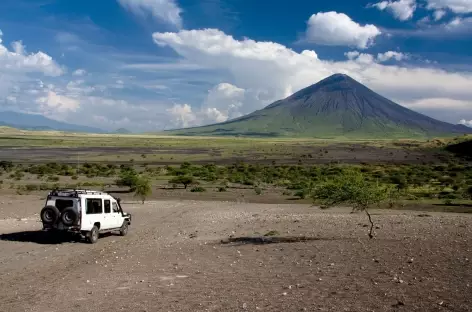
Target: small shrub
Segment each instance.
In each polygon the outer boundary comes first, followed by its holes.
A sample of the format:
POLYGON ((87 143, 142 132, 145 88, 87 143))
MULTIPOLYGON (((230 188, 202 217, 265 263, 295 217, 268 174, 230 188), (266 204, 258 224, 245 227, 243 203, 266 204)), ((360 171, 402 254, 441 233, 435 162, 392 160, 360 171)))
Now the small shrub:
POLYGON ((227 191, 226 187, 219 187, 218 190, 218 192, 226 192, 227 191))
POLYGON ((59 177, 57 176, 48 176, 47 179, 48 182, 55 182, 59 181, 59 177))
POLYGON ((309 191, 306 189, 301 189, 303 190, 298 190, 294 195, 294 196, 299 197, 302 199, 304 199, 309 195, 309 191))
POLYGON ((279 232, 275 230, 272 230, 263 235, 267 237, 276 236, 280 235, 280 233, 279 232))
POLYGON ((255 187, 254 190, 256 194, 257 195, 261 195, 262 193, 262 189, 259 187, 255 187))
POLYGON ((71 177, 72 180, 77 180, 78 178, 78 176, 76 175, 74 175, 72 176, 71 177))
POLYGON ((204 192, 207 190, 204 187, 200 186, 196 186, 194 187, 189 191, 194 192, 204 192))
POLYGON ((39 185, 33 184, 27 184, 26 186, 25 184, 25 189, 28 191, 35 191, 39 189, 39 185))
POLYGON ((285 196, 291 196, 292 194, 290 191, 286 190, 284 191, 283 191, 282 195, 285 196))
POLYGON ((445 205, 452 205, 453 203, 452 199, 445 199, 444 202, 445 205))

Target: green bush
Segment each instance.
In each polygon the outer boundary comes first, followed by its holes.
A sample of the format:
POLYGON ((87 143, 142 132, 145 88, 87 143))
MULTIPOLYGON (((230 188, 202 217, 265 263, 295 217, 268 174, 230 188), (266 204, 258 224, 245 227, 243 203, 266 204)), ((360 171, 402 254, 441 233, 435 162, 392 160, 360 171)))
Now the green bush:
POLYGON ((301 189, 303 190, 299 190, 295 192, 294 196, 298 197, 302 199, 304 199, 309 195, 309 191, 306 189, 301 189))
POLYGON ((139 179, 139 177, 136 171, 132 168, 123 168, 118 179, 115 182, 116 185, 120 187, 126 187, 130 188, 130 191, 135 191, 137 183, 139 179))
POLYGON ((260 187, 255 187, 254 190, 256 194, 257 195, 261 195, 263 191, 260 187))
POLYGON ((48 176, 46 180, 49 182, 55 182, 59 181, 59 177, 57 176, 48 176))
POLYGON ((136 182, 136 184, 134 188, 135 193, 134 196, 140 198, 143 204, 144 204, 145 200, 152 192, 151 182, 148 176, 139 176, 136 182))
POLYGON ((227 190, 227 188, 225 187, 219 187, 218 190, 218 192, 226 192, 227 190))
POLYGON ((196 186, 194 187, 189 191, 194 192, 204 192, 207 190, 203 187, 199 186, 196 186))
POLYGON ((26 186, 25 184, 25 189, 28 191, 34 191, 39 190, 39 185, 33 184, 27 184, 26 186))

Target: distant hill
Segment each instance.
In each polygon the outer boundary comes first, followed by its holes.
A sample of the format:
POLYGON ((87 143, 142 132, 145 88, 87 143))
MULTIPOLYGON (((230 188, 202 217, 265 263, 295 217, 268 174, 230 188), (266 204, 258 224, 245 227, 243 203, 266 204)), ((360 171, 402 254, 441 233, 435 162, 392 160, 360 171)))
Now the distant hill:
POLYGON ((115 129, 114 133, 119 134, 129 134, 133 133, 129 130, 125 128, 120 128, 116 130, 115 129))
POLYGON ((465 157, 471 159, 472 159, 472 137, 464 137, 466 138, 461 138, 457 139, 451 144, 450 144, 445 148, 446 150, 455 154, 458 156, 465 157))
POLYGON ((171 134, 179 135, 254 136, 265 136, 269 137, 286 136, 329 138, 422 138, 440 136, 450 136, 468 133, 472 133, 472 128, 461 125, 454 125, 431 118, 397 104, 380 95, 345 74, 335 74, 284 99, 275 102, 265 108, 235 119, 221 123, 206 126, 167 131, 171 134))
POLYGON ((45 117, 41 115, 21 113, 9 111, 0 111, 0 126, 6 126, 19 129, 28 130, 51 130, 71 132, 100 133, 107 133, 104 130, 97 128, 73 124, 66 123, 58 121, 45 117))

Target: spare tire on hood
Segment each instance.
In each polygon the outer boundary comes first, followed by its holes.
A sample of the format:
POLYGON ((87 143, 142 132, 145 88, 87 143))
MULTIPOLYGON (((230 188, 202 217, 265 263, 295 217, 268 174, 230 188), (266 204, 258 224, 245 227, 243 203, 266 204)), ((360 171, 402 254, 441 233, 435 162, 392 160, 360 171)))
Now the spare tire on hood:
POLYGON ((46 224, 51 225, 56 223, 60 215, 60 213, 58 209, 54 206, 45 206, 41 211, 40 216, 43 223, 46 224))
POLYGON ((61 220, 63 224, 67 226, 71 226, 75 224, 78 220, 78 214, 76 210, 72 207, 67 207, 69 208, 64 209, 61 215, 61 220))

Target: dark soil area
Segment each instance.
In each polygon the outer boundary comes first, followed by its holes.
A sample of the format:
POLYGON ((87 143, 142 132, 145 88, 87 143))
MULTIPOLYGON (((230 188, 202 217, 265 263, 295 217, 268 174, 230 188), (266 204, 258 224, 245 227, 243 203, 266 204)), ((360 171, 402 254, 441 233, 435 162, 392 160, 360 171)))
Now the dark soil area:
POLYGON ((23 148, 3 146, 0 150, 0 159, 24 163, 35 163, 52 162, 76 164, 79 158, 81 162, 102 163, 129 163, 129 160, 120 160, 113 157, 118 155, 125 156, 135 155, 134 162, 158 165, 179 164, 189 156, 197 156, 191 163, 200 164, 210 163, 219 164, 229 164, 241 161, 251 163, 270 164, 274 162, 281 164, 323 164, 336 162, 357 164, 362 163, 423 164, 443 162, 449 156, 432 150, 411 149, 407 146, 391 148, 379 146, 379 147, 361 144, 352 144, 336 143, 324 146, 316 145, 295 145, 292 150, 288 147, 276 148, 270 153, 266 151, 249 150, 242 153, 237 153, 230 156, 224 156, 223 151, 212 148, 193 148, 185 149, 175 148, 129 147, 91 147, 55 148, 33 147, 23 148), (171 155, 175 154, 174 160, 164 159, 159 159, 159 155, 171 155), (97 156, 110 156, 110 160, 93 160, 97 156))

